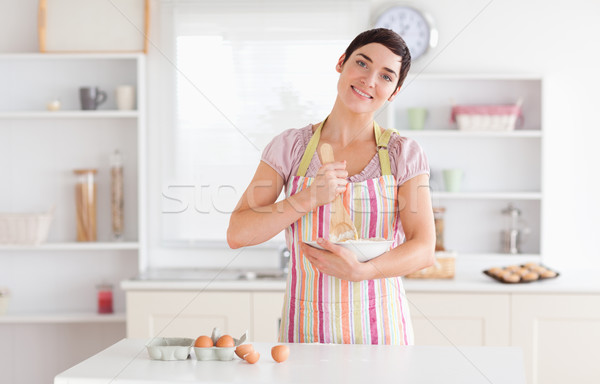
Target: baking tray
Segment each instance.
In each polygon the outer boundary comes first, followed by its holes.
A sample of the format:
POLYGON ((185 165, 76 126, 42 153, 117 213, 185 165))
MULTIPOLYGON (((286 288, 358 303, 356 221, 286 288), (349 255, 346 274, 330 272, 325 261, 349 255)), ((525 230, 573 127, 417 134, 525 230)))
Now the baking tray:
MULTIPOLYGON (((537 266, 544 268, 555 273, 557 275, 550 277, 545 277, 539 276, 538 279, 532 280, 525 280, 521 279, 516 282, 505 281, 502 277, 496 275, 489 272, 491 268, 487 270, 481 271, 486 275, 501 283, 506 284, 524 284, 536 282, 544 280, 554 279, 561 275, 559 272, 553 269, 541 264, 537 264, 537 266)), ((520 267, 530 269, 527 265, 523 264, 518 266, 520 267)), ((504 270, 510 266, 505 267, 498 267, 504 270)))

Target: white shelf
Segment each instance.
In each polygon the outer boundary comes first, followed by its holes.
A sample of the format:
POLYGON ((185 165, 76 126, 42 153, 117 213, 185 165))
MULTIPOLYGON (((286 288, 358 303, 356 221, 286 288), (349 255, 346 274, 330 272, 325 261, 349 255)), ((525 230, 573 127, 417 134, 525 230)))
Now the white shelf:
POLYGON ((11 313, 0 315, 0 324, 29 324, 52 323, 123 323, 126 321, 126 317, 124 313, 100 314, 89 312, 75 312, 71 313, 33 313, 13 314, 11 313))
POLYGON ((139 118, 139 111, 132 111, 104 110, 99 111, 95 110, 91 111, 75 110, 69 111, 0 111, 0 119, 39 119, 37 118, 46 119, 96 119, 119 118, 139 118))
POLYGON ((98 250, 96 251, 113 250, 139 250, 139 242, 65 242, 63 243, 46 243, 38 245, 0 245, 0 251, 69 251, 74 250, 83 251, 87 250, 91 251, 98 250))
POLYGON ((418 137, 453 138, 531 138, 541 138, 543 133, 539 130, 525 130, 503 131, 464 131, 448 129, 443 130, 403 130, 399 131, 402 136, 411 137, 418 137))
POLYGON ((471 260, 484 259, 494 259, 499 258, 503 260, 510 260, 511 258, 518 259, 537 259, 541 258, 541 254, 527 253, 516 254, 500 253, 468 253, 470 252, 461 253, 458 249, 457 257, 471 260))
POLYGON ((540 80, 544 77, 542 75, 533 73, 529 74, 525 73, 518 74, 508 73, 422 73, 413 72, 408 75, 406 81, 419 80, 480 80, 490 81, 491 80, 509 80, 513 81, 534 80, 540 80))
POLYGON ((109 59, 136 59, 145 55, 142 53, 46 53, 30 52, 28 53, 4 53, 0 54, 0 60, 22 59, 31 60, 43 59, 56 60, 73 59, 86 60, 109 59))
POLYGON ((443 199, 472 200, 472 199, 479 200, 542 200, 542 193, 538 192, 452 192, 432 191, 432 198, 443 199))

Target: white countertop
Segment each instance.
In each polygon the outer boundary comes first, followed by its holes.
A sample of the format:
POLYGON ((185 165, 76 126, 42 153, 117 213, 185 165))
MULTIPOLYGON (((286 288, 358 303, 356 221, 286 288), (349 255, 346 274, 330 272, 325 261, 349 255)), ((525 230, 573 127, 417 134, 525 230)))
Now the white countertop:
MULTIPOLYGON (((482 273, 484 268, 458 268, 454 279, 403 279, 405 289, 408 293, 413 292, 479 293, 538 293, 558 294, 562 293, 583 294, 600 294, 600 275, 598 271, 588 270, 572 270, 560 271, 558 278, 522 284, 502 284, 482 273)), ((121 282, 121 288, 127 291, 132 290, 181 290, 204 291, 285 291, 285 279, 220 279, 218 270, 205 270, 207 277, 198 280, 179 278, 171 273, 168 278, 161 278, 159 273, 152 278, 143 280, 133 279, 121 282)), ((228 275, 227 271, 220 275, 228 275)))
POLYGON ((284 363, 275 363, 270 356, 270 348, 276 344, 264 343, 254 343, 254 347, 260 354, 260 359, 254 366, 236 358, 232 361, 196 361, 193 350, 189 359, 181 361, 156 361, 149 358, 145 345, 148 340, 140 339, 124 339, 109 348, 56 376, 54 384, 128 383, 182 383, 186 382, 213 383, 233 382, 238 383, 346 383, 388 383, 395 382, 416 383, 475 384, 479 383, 516 384, 525 383, 522 352, 518 347, 450 347, 355 345, 290 344, 290 358, 284 363))

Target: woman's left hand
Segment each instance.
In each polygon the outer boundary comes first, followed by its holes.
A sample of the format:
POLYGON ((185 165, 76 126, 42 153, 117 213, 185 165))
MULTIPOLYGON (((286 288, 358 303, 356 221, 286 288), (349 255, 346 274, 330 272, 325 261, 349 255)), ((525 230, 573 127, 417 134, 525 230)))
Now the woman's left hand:
POLYGON ((317 243, 326 250, 316 248, 304 243, 300 244, 303 253, 314 266, 321 272, 348 281, 360 281, 365 279, 361 278, 363 269, 365 267, 364 263, 360 263, 353 252, 341 246, 335 244, 326 239, 318 238, 317 243))

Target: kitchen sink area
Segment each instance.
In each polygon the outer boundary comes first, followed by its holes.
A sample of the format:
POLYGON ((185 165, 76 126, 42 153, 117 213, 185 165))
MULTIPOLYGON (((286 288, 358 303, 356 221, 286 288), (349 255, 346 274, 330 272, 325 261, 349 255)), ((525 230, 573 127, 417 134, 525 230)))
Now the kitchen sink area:
POLYGON ((264 280, 285 281, 287 274, 285 271, 277 269, 259 269, 255 270, 245 269, 235 269, 217 268, 213 269, 199 268, 192 269, 188 268, 165 268, 163 269, 151 269, 140 274, 132 280, 135 281, 161 282, 165 281, 198 282, 213 282, 217 281, 221 282, 246 281, 260 281, 264 280))

